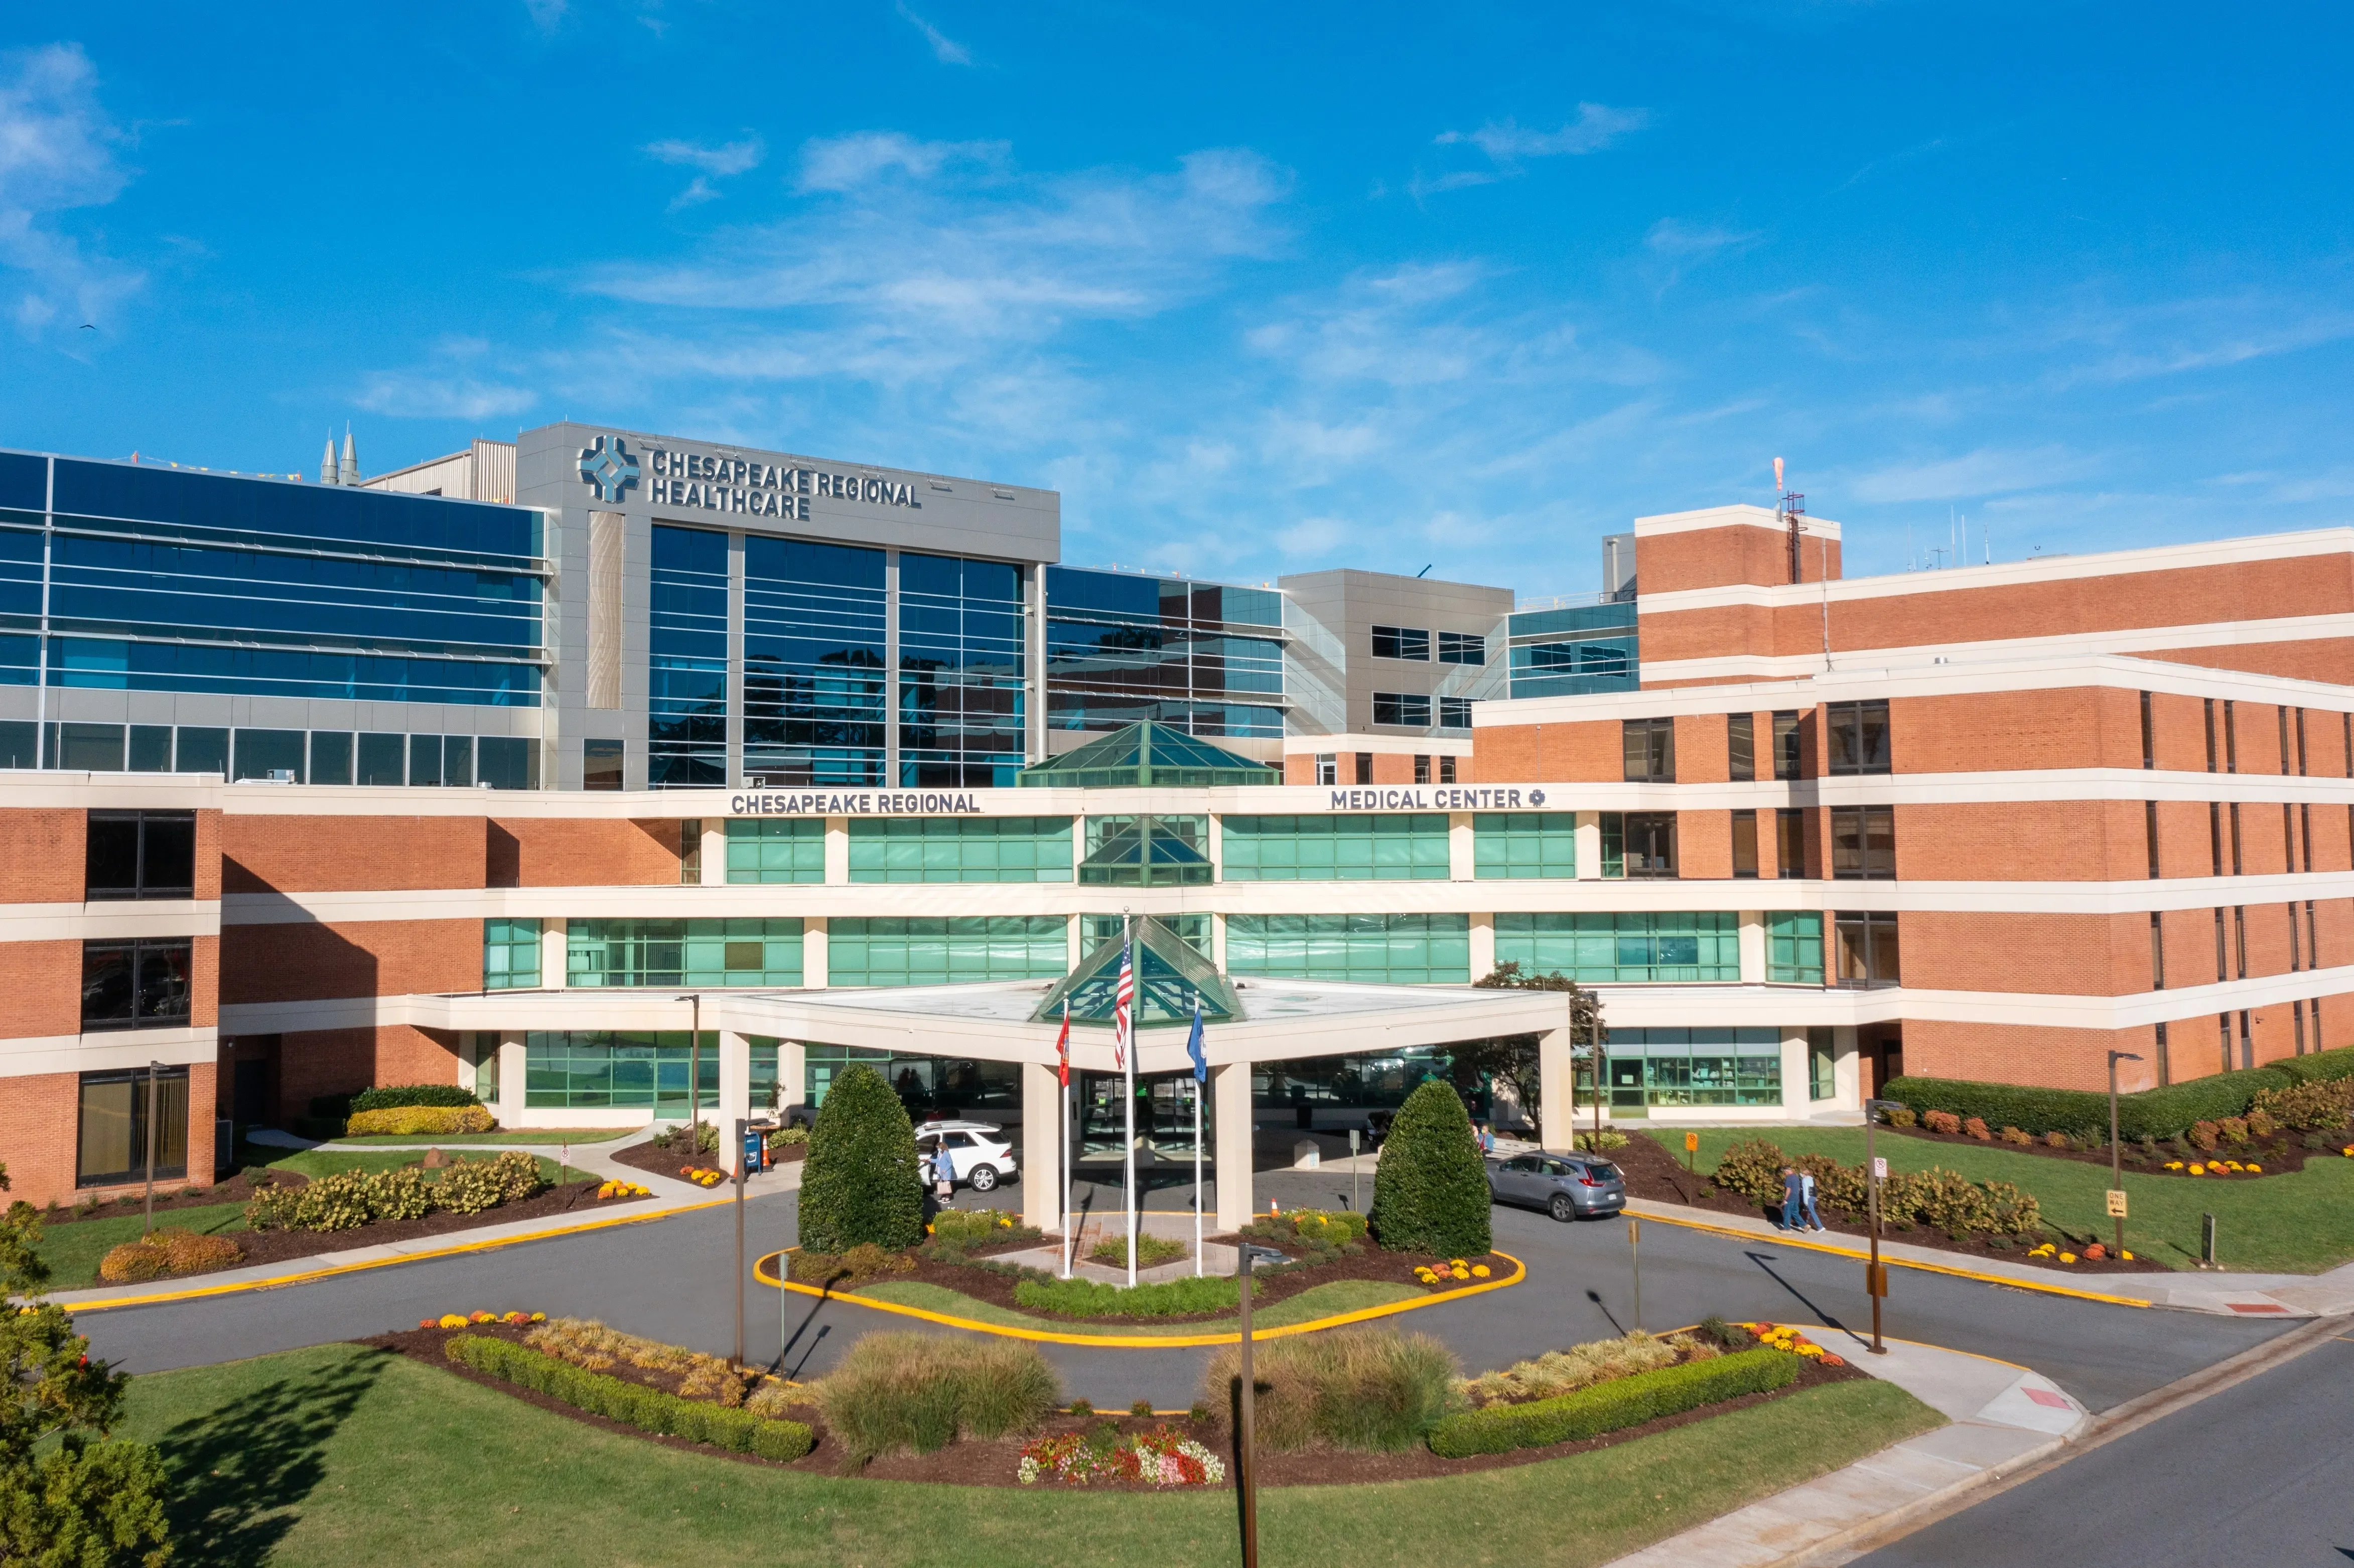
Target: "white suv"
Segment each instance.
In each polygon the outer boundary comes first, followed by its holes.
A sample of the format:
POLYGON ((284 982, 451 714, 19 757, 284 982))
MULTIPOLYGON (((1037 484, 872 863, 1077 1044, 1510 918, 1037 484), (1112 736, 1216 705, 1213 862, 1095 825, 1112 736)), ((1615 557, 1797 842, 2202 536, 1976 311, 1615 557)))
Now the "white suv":
POLYGON ((977 1192, 991 1192, 1001 1181, 1015 1177, 1019 1171, 1011 1144, 999 1138, 1002 1127, 966 1120, 933 1120, 917 1125, 914 1130, 919 1146, 935 1143, 949 1163, 953 1181, 967 1184, 977 1192))

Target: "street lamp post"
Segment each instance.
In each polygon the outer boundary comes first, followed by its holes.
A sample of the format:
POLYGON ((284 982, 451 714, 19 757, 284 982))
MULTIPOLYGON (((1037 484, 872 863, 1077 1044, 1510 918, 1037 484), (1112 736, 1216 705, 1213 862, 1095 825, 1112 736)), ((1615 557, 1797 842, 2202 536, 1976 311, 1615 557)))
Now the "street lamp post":
POLYGON ((1867 1289, 1872 1304, 1872 1339, 1869 1353, 1887 1354, 1882 1330, 1882 1302, 1887 1293, 1887 1275, 1880 1257, 1882 1218, 1882 1165, 1875 1152, 1875 1133, 1877 1119, 1882 1108, 1897 1103, 1867 1097, 1862 1104, 1866 1120, 1866 1164, 1869 1204, 1870 1254, 1867 1276, 1867 1289))
POLYGON ((2113 1050, 2107 1051, 2112 1162, 2112 1192, 2117 1195, 2110 1200, 2114 1217, 2114 1250, 2121 1256, 2124 1252, 2123 1231, 2126 1218, 2122 1203, 2121 1150, 2119 1137, 2117 1064, 2122 1060, 2142 1061, 2140 1054, 2113 1050))
POLYGON ((1237 1430, 1237 1489, 1240 1495, 1243 1568, 1258 1568, 1255 1479, 1255 1379, 1251 1315, 1251 1275, 1257 1260, 1280 1261, 1283 1254, 1237 1238, 1237 1272, 1240 1340, 1237 1430))

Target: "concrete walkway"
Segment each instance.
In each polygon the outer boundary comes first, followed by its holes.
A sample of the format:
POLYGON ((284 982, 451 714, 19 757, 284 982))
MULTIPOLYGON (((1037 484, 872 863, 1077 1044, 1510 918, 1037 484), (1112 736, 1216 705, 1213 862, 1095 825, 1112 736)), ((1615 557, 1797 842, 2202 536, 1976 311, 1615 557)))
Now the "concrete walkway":
MULTIPOLYGON (((1956 1253, 1882 1239, 1880 1250, 1883 1261, 1999 1283, 2140 1305, 2239 1318, 2307 1318, 2354 1313, 2354 1263, 2317 1276, 2215 1272, 2072 1273, 2064 1266, 2050 1266, 1956 1253)), ((1638 1217, 1758 1238, 1779 1246, 1801 1246, 1862 1259, 1869 1257, 1868 1244, 1843 1234, 1784 1232, 1760 1217, 1723 1213, 1649 1200, 1628 1199, 1628 1212, 1638 1217)))
POLYGON ((2008 1362, 1891 1340, 1886 1356, 1870 1355, 1861 1343, 1840 1343, 1821 1330, 1810 1335, 1873 1375, 1895 1383, 1948 1417, 1948 1425, 1619 1559, 1611 1568, 1683 1568, 1701 1563, 1714 1568, 1762 1568, 1833 1548, 1840 1539, 1883 1525, 1899 1511, 1930 1508, 1950 1496, 2055 1453, 2091 1419, 2086 1410, 2047 1378, 2008 1362))

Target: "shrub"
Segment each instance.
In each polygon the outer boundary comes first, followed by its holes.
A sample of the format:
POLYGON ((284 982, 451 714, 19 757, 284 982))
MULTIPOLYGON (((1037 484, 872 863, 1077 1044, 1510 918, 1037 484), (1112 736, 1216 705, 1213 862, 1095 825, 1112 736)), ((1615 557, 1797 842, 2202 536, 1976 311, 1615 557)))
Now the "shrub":
POLYGON ((896 1249, 914 1246, 924 1239, 923 1192, 917 1177, 913 1126, 898 1096, 872 1066, 854 1063, 834 1078, 813 1126, 799 1199, 800 1234, 802 1245, 817 1251, 839 1253, 863 1243, 896 1249))
POLYGON ((1587 1438, 1739 1396, 1787 1387, 1799 1375, 1800 1358, 1779 1351, 1761 1348, 1628 1377, 1551 1399, 1516 1405, 1496 1405, 1447 1416, 1429 1434, 1429 1447, 1442 1457, 1459 1457, 1587 1438))
POLYGON ((1929 1110, 1923 1114, 1922 1120, 1925 1127, 1932 1132, 1949 1135, 1958 1134, 1961 1128, 1961 1119, 1952 1113, 1942 1110, 1929 1110))
POLYGON ((168 1257, 164 1248, 143 1240, 125 1243, 110 1249, 101 1259, 99 1270, 100 1281, 109 1284, 139 1283, 160 1278, 170 1271, 168 1257))
MULTIPOLYGON (((2009 1123, 2036 1135, 2054 1129, 2073 1132, 2108 1126, 2108 1100, 2105 1093, 1909 1076, 1892 1079, 1881 1094, 1925 1114, 1934 1108, 1959 1118, 1976 1116, 1995 1124, 2009 1123)), ((2175 1138, 2199 1120, 2242 1115, 2261 1091, 2286 1086, 2302 1076, 2315 1076, 2312 1065, 2333 1054, 2354 1058, 2354 1047, 2342 1052, 2288 1058, 2264 1067, 2219 1074, 2118 1097, 2120 1138, 2175 1138)), ((2335 1061, 2320 1070, 2331 1076, 2354 1076, 2354 1059, 2341 1066, 2335 1061)))
POLYGON ((2270 1113, 2260 1107, 2251 1108, 2244 1119, 2250 1137, 2256 1139, 2270 1138, 2280 1130, 2279 1125, 2270 1113))
POLYGON ((2032 1136, 2014 1126, 2007 1126, 2001 1128, 1999 1136, 2000 1140, 2008 1144, 2018 1146, 2028 1146, 2033 1143, 2032 1136))
POLYGON ((2067 1133, 2056 1129, 2044 1135, 2044 1143, 2051 1149, 2061 1150, 2069 1150, 2073 1145, 2067 1133))
POLYGON ((1017 1215, 994 1209, 967 1211, 942 1210, 932 1222, 923 1250, 941 1262, 961 1263, 970 1248, 988 1245, 1041 1240, 1042 1232, 1021 1224, 1017 1215))
MULTIPOLYGON (((1622 1337, 1577 1345, 1562 1351, 1547 1351, 1537 1358, 1458 1383, 1458 1390, 1481 1404, 1552 1397, 1594 1384, 1676 1363, 1686 1348, 1700 1351, 1700 1341, 1688 1338, 1660 1339, 1638 1331, 1622 1337)), ((1720 1347, 1711 1342, 1704 1354, 1716 1355, 1720 1347)))
POLYGON ((717 1152, 720 1135, 718 1126, 711 1120, 688 1121, 663 1128, 653 1136, 652 1142, 665 1152, 684 1156, 717 1152))
POLYGON ((1076 1317, 1157 1318, 1235 1309, 1238 1307, 1238 1286, 1233 1277, 1200 1276, 1140 1285, 1131 1289, 1103 1282, 1082 1279, 1025 1277, 1014 1287, 1015 1304, 1026 1309, 1076 1317))
POLYGON ((1491 1249, 1490 1197, 1484 1164, 1460 1097, 1447 1084, 1428 1081, 1414 1091, 1398 1111, 1382 1150, 1368 1220, 1373 1232, 1387 1249, 1472 1256, 1485 1255, 1491 1249))
POLYGON ((350 1097, 349 1112, 354 1114, 387 1109, 422 1107, 480 1107, 482 1103, 473 1091, 452 1084, 421 1084, 372 1087, 350 1097))
POLYGON ((508 1150, 485 1162, 458 1160, 442 1171, 440 1180, 429 1188, 435 1207, 461 1214, 478 1213, 505 1202, 526 1200, 547 1186, 535 1157, 522 1150, 508 1150))
POLYGON ((1961 1130, 1967 1136, 1982 1141, 1989 1139, 1991 1136, 1987 1124, 1983 1118, 1972 1116, 1962 1122, 1961 1130))
POLYGON ((407 1220, 423 1217, 432 1208, 431 1190, 417 1169, 400 1169, 375 1174, 366 1184, 366 1196, 372 1220, 407 1220))
POLYGON ((453 1361, 578 1408, 644 1430, 787 1462, 805 1456, 814 1446, 814 1433, 799 1422, 765 1419, 748 1411, 725 1409, 575 1366, 530 1347, 490 1337, 457 1336, 445 1342, 445 1353, 453 1361))
POLYGON ((1763 1204, 1779 1203, 1783 1195, 1782 1171, 1792 1161, 1775 1143, 1763 1139, 1748 1139, 1734 1145, 1723 1155, 1712 1178, 1717 1185, 1763 1204))
POLYGON ((169 1272, 177 1275, 195 1274, 233 1266, 243 1258, 242 1247, 228 1236, 199 1234, 179 1227, 156 1232, 151 1241, 161 1245, 165 1253, 169 1272))
POLYGON ((1626 1147, 1628 1142, 1628 1135, 1614 1128, 1606 1128, 1598 1132, 1590 1129, 1576 1134, 1573 1140, 1575 1148, 1590 1152, 1604 1152, 1626 1147))
POLYGON ((2302 1056, 2284 1058, 2267 1065, 2269 1070, 2286 1075, 2299 1083, 2336 1082, 2354 1078, 2354 1045, 2323 1051, 2302 1056))
POLYGON ((293 1228, 328 1232, 366 1225, 370 1217, 367 1173, 358 1170, 347 1170, 313 1181, 295 1195, 292 1223, 293 1228))
POLYGON ((2245 1118, 2238 1117, 2225 1117, 2217 1122, 2218 1135, 2221 1141, 2236 1146, 2247 1142, 2249 1136, 2249 1128, 2245 1118))
POLYGON ((479 1104, 461 1107, 415 1106, 355 1111, 346 1121, 345 1133, 350 1136, 376 1135, 434 1136, 473 1134, 489 1131, 494 1124, 490 1112, 479 1104))
POLYGON ((2301 1131, 2329 1131, 2343 1128, 2354 1113, 2354 1078, 2308 1080, 2286 1087, 2266 1090, 2257 1096, 2250 1116, 2251 1125, 2258 1113, 2289 1128, 2301 1131))
MULTIPOLYGON (((1138 1267, 1144 1268, 1175 1261, 1189 1255, 1187 1247, 1182 1243, 1140 1232, 1137 1247, 1138 1267)), ((1106 1237, 1098 1241, 1088 1255, 1093 1261, 1115 1267, 1126 1267, 1128 1261, 1127 1237, 1123 1234, 1106 1237)))
MULTIPOLYGON (((1861 1213, 1868 1207, 1868 1176, 1864 1165, 1844 1166, 1832 1158, 1819 1153, 1797 1156, 1789 1163, 1816 1179, 1818 1202, 1851 1213, 1861 1213)), ((1777 1183, 1772 1201, 1779 1201, 1780 1191, 1777 1183)))
POLYGON ((805 1247, 791 1252, 789 1277, 800 1282, 821 1285, 837 1284, 851 1287, 885 1275, 910 1271, 916 1266, 916 1259, 902 1253, 887 1251, 870 1243, 858 1245, 841 1254, 816 1253, 805 1247))
MULTIPOLYGON (((928 1453, 966 1436, 990 1440, 1033 1428, 1061 1402, 1060 1382, 1050 1362, 1032 1345, 999 1339, 967 1339, 912 1333, 877 1333, 863 1337, 811 1391, 831 1431, 843 1440, 851 1466, 901 1448, 928 1453)), ((827 1107, 843 1082, 837 1078, 827 1107)))
MULTIPOLYGON (((1356 1329, 1281 1339, 1254 1347, 1255 1431, 1257 1443, 1273 1451, 1294 1451, 1321 1445, 1359 1451, 1395 1452, 1420 1440, 1461 1401, 1454 1387, 1459 1367, 1441 1342, 1424 1335, 1403 1336, 1389 1329, 1356 1329)), ((1239 1349, 1222 1346, 1210 1359, 1204 1387, 1214 1423, 1231 1423, 1239 1373, 1239 1349)))
POLYGON ((2202 1120, 2193 1124, 2186 1135, 2194 1148, 2202 1152, 2212 1152, 2218 1149, 2221 1139, 2221 1130, 2217 1122, 2202 1120))
POLYGON ((1895 1127, 1908 1128, 1914 1127, 1920 1118, 1911 1107, 1899 1105, 1889 1109, 1885 1114, 1889 1124, 1895 1127))

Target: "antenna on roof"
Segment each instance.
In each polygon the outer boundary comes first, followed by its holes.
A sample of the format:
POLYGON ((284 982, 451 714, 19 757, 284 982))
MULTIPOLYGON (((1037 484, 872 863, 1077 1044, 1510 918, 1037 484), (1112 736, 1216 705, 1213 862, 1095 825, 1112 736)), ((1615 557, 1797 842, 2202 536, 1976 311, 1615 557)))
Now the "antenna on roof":
POLYGON ((1802 581, 1800 546, 1800 519, 1804 512, 1804 495, 1788 493, 1784 484, 1785 462, 1782 457, 1773 459, 1777 503, 1777 514, 1787 525, 1789 580, 1794 585, 1802 581))
POLYGON ((1432 563, 1427 565, 1418 572, 1416 576, 1417 579, 1425 577, 1436 563, 1432 563))

